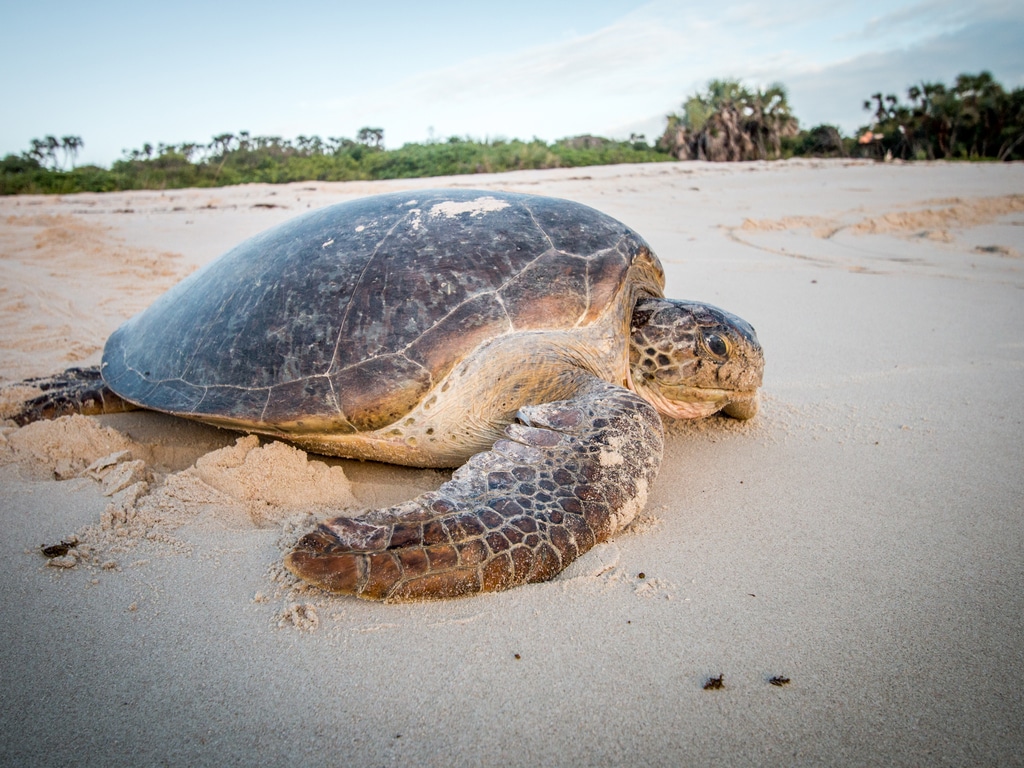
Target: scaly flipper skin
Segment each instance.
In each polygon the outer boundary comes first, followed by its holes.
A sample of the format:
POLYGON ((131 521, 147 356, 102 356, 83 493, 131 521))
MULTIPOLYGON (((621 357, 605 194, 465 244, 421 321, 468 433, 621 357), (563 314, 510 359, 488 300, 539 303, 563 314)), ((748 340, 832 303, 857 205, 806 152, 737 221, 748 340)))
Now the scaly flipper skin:
POLYGON ((24 402, 19 411, 6 417, 21 426, 42 419, 52 419, 71 414, 82 414, 91 415, 123 412, 137 408, 112 392, 103 381, 100 368, 96 366, 88 368, 71 368, 53 376, 35 378, 22 381, 16 386, 30 386, 40 390, 42 394, 24 402))
POLYGON ((327 521, 305 536, 285 559, 286 567, 299 577, 331 591, 386 601, 449 598, 547 580, 563 570, 569 563, 628 524, 645 503, 648 489, 660 467, 663 443, 662 421, 653 407, 635 393, 596 379, 588 379, 573 399, 522 408, 517 419, 489 451, 475 455, 441 487, 404 504, 351 518, 341 517, 327 521))

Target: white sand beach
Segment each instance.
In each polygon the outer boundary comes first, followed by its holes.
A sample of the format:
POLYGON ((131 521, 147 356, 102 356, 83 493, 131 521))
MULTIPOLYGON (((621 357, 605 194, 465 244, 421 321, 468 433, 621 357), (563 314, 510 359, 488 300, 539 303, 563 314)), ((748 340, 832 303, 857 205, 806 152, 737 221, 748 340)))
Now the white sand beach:
POLYGON ((0 198, 0 384, 98 362, 107 334, 178 280, 251 235, 313 208, 378 192, 445 186, 553 195, 595 206, 641 232, 666 266, 668 296, 710 301, 752 322, 768 359, 760 414, 754 420, 666 424, 665 463, 644 512, 630 530, 586 554, 552 582, 446 602, 385 605, 336 596, 297 583, 280 565, 283 552, 318 516, 401 501, 443 483, 446 473, 316 457, 286 446, 145 411, 0 427, 0 764, 48 766, 569 765, 1024 765, 1024 165, 790 161, 773 163, 632 165, 411 180, 0 198), (40 546, 76 542, 64 557, 47 560, 40 546))

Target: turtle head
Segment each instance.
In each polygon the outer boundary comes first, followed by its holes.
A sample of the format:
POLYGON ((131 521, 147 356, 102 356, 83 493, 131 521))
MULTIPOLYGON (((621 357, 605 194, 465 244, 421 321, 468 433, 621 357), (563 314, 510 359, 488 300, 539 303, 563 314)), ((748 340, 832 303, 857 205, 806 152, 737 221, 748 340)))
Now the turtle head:
POLYGON ((755 415, 758 408, 758 389, 762 382, 764 356, 753 327, 741 318, 710 305, 678 300, 647 298, 637 303, 632 314, 630 348, 630 387, 665 415, 676 418, 700 418, 721 411, 734 418, 747 419, 755 415))

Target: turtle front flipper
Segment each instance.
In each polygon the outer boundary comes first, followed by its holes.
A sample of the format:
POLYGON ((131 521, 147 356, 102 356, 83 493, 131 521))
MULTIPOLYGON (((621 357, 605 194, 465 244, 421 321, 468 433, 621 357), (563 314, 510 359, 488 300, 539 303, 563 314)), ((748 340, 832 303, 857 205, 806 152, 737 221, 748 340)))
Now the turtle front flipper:
POLYGON ((41 393, 20 402, 4 403, 2 416, 22 425, 41 420, 52 419, 65 415, 76 414, 90 415, 122 412, 137 408, 113 393, 104 383, 99 366, 86 368, 70 368, 56 375, 29 379, 17 383, 5 385, 3 389, 11 391, 23 388, 41 393))
POLYGON ((653 406, 632 392, 596 379, 588 379, 574 398, 523 408, 491 450, 475 455, 440 488, 401 505, 352 518, 340 517, 327 521, 303 538, 285 558, 285 566, 300 578, 332 591, 381 600, 437 599, 505 589, 552 578, 576 558, 625 527, 642 507, 661 464, 663 437, 661 421, 653 406))

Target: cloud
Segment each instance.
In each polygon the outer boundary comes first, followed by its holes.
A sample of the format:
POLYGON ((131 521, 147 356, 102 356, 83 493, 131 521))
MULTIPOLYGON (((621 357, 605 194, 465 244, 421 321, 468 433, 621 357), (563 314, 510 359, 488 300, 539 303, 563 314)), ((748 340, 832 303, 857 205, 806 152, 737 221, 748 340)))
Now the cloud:
POLYGON ((389 109, 406 104, 431 103, 441 100, 457 103, 482 98, 499 100, 511 97, 520 98, 534 97, 596 83, 613 84, 630 76, 656 58, 658 50, 675 42, 671 30, 630 23, 618 23, 591 34, 556 43, 529 48, 512 54, 471 58, 456 65, 410 76, 396 83, 384 93, 374 93, 329 100, 322 105, 329 108, 345 108, 360 100, 368 110, 389 109))
POLYGON ((506 54, 474 57, 454 66, 410 76, 380 92, 363 93, 310 105, 311 111, 338 116, 363 114, 366 121, 386 126, 388 145, 425 138, 427 126, 438 126, 437 135, 505 136, 555 138, 585 131, 623 137, 632 132, 659 133, 666 114, 711 78, 736 77, 758 86, 780 81, 789 87, 793 106, 806 125, 832 121, 850 132, 866 120, 860 109, 863 98, 880 89, 903 93, 907 85, 919 79, 952 79, 960 70, 988 68, 1011 81, 1023 72, 1019 40, 1011 37, 1024 21, 1024 13, 1006 3, 984 0, 968 7, 950 0, 926 0, 892 10, 891 4, 869 0, 857 6, 836 6, 801 0, 767 15, 753 3, 724 2, 693 12, 692 6, 666 0, 655 0, 592 33, 506 54))
POLYGON ((804 126, 833 121, 849 132, 867 120, 860 103, 877 90, 904 94, 907 86, 922 79, 949 81, 960 72, 987 68, 1008 87, 1024 84, 1024 3, 981 0, 968 4, 951 0, 865 0, 844 4, 792 0, 766 12, 763 3, 725 0, 700 6, 671 0, 652 0, 598 29, 539 44, 521 29, 480 42, 494 23, 483 10, 470 28, 437 28, 436 14, 424 12, 405 38, 369 25, 360 43, 311 51, 284 47, 269 59, 258 46, 222 50, 222 58, 169 57, 167 67, 105 68, 83 74, 91 88, 64 88, 62 79, 44 87, 27 85, 12 95, 11 103, 24 103, 0 133, 25 136, 64 130, 84 135, 90 155, 116 157, 120 147, 137 146, 143 141, 182 141, 246 127, 255 134, 353 136, 363 125, 383 126, 388 147, 441 135, 554 139, 586 132, 625 138, 631 132, 659 135, 666 115, 713 78, 739 78, 754 86, 782 81, 804 126), (422 40, 437 38, 444 55, 425 54, 422 40), (424 61, 445 62, 445 66, 422 67, 424 61), (355 77, 356 64, 366 71, 355 77))
MULTIPOLYGON (((754 75, 814 65, 798 48, 795 38, 786 46, 775 45, 783 32, 793 39, 794 32, 786 30, 784 17, 767 24, 753 5, 727 3, 699 14, 681 12, 676 3, 653 2, 594 33, 501 55, 477 57, 446 68, 414 74, 382 90, 354 93, 304 105, 304 119, 313 114, 342 119, 358 114, 365 123, 387 124, 388 140, 420 140, 427 125, 460 126, 457 131, 477 136, 502 134, 527 137, 536 133, 550 139, 576 132, 605 132, 612 126, 627 124, 654 111, 663 114, 711 77, 754 75), (410 120, 421 133, 409 135, 410 120)), ((809 10, 819 6, 809 2, 802 5, 809 10)), ((807 24, 808 12, 801 16, 807 24)))
POLYGON ((951 83, 958 74, 989 70, 1007 88, 1024 86, 1024 55, 1019 44, 1024 37, 1024 20, 994 19, 969 25, 950 33, 936 35, 908 47, 868 53, 827 66, 816 72, 795 73, 787 78, 791 103, 805 128, 824 122, 838 124, 847 134, 870 121, 868 113, 862 109, 862 103, 875 92, 894 93, 905 102, 907 87, 924 80, 951 83))
POLYGON ((881 16, 872 18, 858 31, 849 36, 854 39, 891 41, 896 35, 906 44, 910 40, 916 41, 944 34, 950 34, 973 24, 983 23, 1004 16, 1011 10, 1006 3, 995 0, 976 0, 968 4, 961 0, 925 0, 914 5, 890 11, 881 16))

